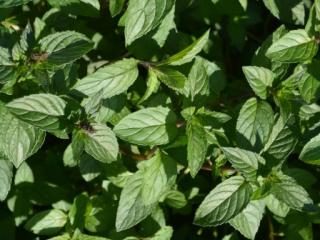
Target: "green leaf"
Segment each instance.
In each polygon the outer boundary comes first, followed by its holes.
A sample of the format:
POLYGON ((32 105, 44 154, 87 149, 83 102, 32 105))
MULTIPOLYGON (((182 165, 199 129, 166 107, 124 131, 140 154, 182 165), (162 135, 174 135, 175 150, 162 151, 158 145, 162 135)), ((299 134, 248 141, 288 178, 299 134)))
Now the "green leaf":
POLYGON ((250 185, 246 183, 244 178, 240 176, 234 176, 224 181, 216 186, 205 198, 199 207, 196 212, 194 223, 203 227, 220 225, 227 222, 241 212, 248 204, 252 193, 252 189, 250 185))
POLYGON ((100 109, 102 105, 103 99, 102 90, 100 90, 100 91, 91 97, 85 98, 82 100, 81 105, 84 109, 86 113, 89 117, 94 116, 96 116, 97 112, 99 112, 100 109))
POLYGON ((36 40, 38 40, 43 32, 46 26, 46 24, 43 20, 38 17, 36 17, 33 24, 34 28, 34 36, 36 40))
POLYGON ((6 198, 10 190, 12 181, 13 173, 12 169, 12 165, 4 156, 0 156, 0 201, 4 201, 6 198))
POLYGON ((270 194, 264 199, 266 204, 266 205, 271 212, 276 215, 283 218, 286 217, 290 210, 290 209, 284 202, 280 201, 276 198, 275 199, 274 195, 270 194))
POLYGON ((164 18, 171 9, 175 2, 174 0, 130 0, 129 3, 126 15, 125 32, 126 45, 130 45, 132 42, 145 35, 155 28, 160 25, 164 18))
POLYGON ((14 46, 12 50, 12 57, 14 61, 25 60, 26 60, 26 55, 29 55, 30 52, 33 47, 34 47, 35 43, 35 39, 34 34, 31 27, 30 23, 28 23, 22 33, 20 37, 20 39, 14 46))
POLYGON ((65 234, 58 236, 47 239, 48 240, 70 240, 71 239, 69 235, 70 234, 65 233, 67 234, 65 234))
POLYGON ((65 12, 73 15, 77 15, 93 17, 98 17, 100 12, 100 7, 99 0, 48 0, 48 2, 52 7, 61 9, 61 10, 65 12))
POLYGON ((317 178, 309 171, 302 168, 288 168, 283 171, 284 173, 285 174, 295 179, 298 184, 307 189, 309 189, 317 182, 317 178))
POLYGON ((208 96, 210 93, 210 88, 209 75, 207 71, 206 64, 207 60, 204 59, 197 56, 188 76, 188 79, 185 85, 186 96, 191 97, 191 101, 194 101, 196 96, 208 96))
POLYGON ((300 0, 288 0, 284 1, 280 0, 263 0, 263 1, 265 5, 272 14, 277 18, 283 21, 296 24, 303 25, 305 20, 305 9, 304 2, 300 0))
POLYGON ((212 126, 214 128, 218 128, 222 126, 225 123, 231 120, 231 117, 228 115, 224 113, 213 111, 209 110, 204 107, 202 107, 197 111, 196 115, 201 117, 206 125, 212 126))
POLYGON ((138 76, 137 60, 133 59, 123 59, 107 66, 101 68, 94 73, 89 75, 78 81, 73 88, 87 96, 92 96, 96 94, 101 90, 103 98, 110 98, 116 95, 118 95, 126 91, 136 80, 138 76))
POLYGON ((310 75, 306 73, 304 74, 303 74, 299 87, 300 93, 303 98, 306 102, 310 103, 316 99, 320 94, 320 81, 317 80, 317 79, 310 75))
POLYGON ((151 70, 153 69, 151 68, 148 69, 147 84, 147 89, 143 96, 142 97, 139 101, 139 103, 141 103, 147 100, 153 93, 157 92, 158 89, 160 85, 160 82, 159 82, 156 74, 155 71, 151 70))
POLYGON ((82 155, 79 162, 79 166, 80 172, 82 176, 87 182, 91 181, 96 178, 101 174, 102 167, 99 161, 98 161, 92 157, 88 154, 82 154, 82 155))
POLYGON ((154 39, 160 47, 163 47, 169 35, 171 30, 176 29, 176 25, 174 21, 175 15, 175 5, 173 5, 173 7, 171 9, 163 19, 162 23, 159 26, 156 33, 152 36, 152 39, 154 39))
POLYGON ((159 80, 170 88, 171 88, 178 91, 184 87, 185 83, 187 80, 187 78, 180 72, 171 68, 165 67, 153 67, 149 70, 151 71, 157 76, 158 80, 159 80))
POLYGON ((76 166, 78 162, 79 162, 83 152, 84 152, 84 144, 85 134, 80 130, 75 130, 77 131, 73 131, 72 136, 71 149, 72 153, 68 153, 71 155, 68 157, 72 157, 74 159, 70 162, 71 166, 75 164, 75 166, 76 166))
POLYGON ((111 239, 103 238, 105 237, 93 236, 81 233, 80 231, 76 231, 73 236, 71 240, 109 240, 111 239))
POLYGON ((193 59, 203 48, 206 44, 209 38, 210 30, 206 32, 198 39, 193 43, 183 50, 176 54, 163 61, 158 64, 159 66, 164 65, 171 65, 175 66, 184 64, 189 62, 193 60, 193 59))
POLYGON ((296 210, 301 211, 310 208, 313 204, 313 202, 306 190, 303 187, 296 183, 296 181, 292 178, 286 175, 282 174, 278 173, 280 174, 277 174, 277 181, 272 184, 271 192, 279 201, 283 202, 289 207, 296 210))
POLYGON ((199 121, 198 119, 194 118, 187 122, 186 132, 187 136, 187 154, 188 168, 189 166, 191 176, 194 177, 196 176, 198 172, 201 168, 205 160, 206 155, 208 146, 207 140, 206 136, 206 132, 203 125, 199 121))
POLYGON ((95 159, 104 163, 110 163, 117 160, 119 149, 118 143, 115 135, 110 128, 103 124, 94 123, 91 126, 92 129, 86 130, 84 131, 85 135, 84 142, 85 151, 90 155, 95 158, 95 159))
POLYGON ((273 80, 274 80, 274 76, 273 72, 266 68, 262 67, 251 66, 247 66, 242 68, 242 69, 249 84, 257 96, 258 96, 262 99, 266 99, 268 95, 267 88, 272 86, 273 80))
POLYGON ((177 131, 175 126, 176 122, 176 116, 169 108, 159 107, 153 108, 146 108, 130 114, 123 118, 113 129, 117 136, 122 139, 131 143, 139 145, 161 145, 169 143, 171 139, 175 136, 177 131))
POLYGON ((40 50, 44 53, 48 54, 46 61, 50 64, 58 65, 62 65, 76 60, 80 58, 85 54, 92 50, 93 46, 93 42, 84 35, 80 33, 72 31, 65 31, 63 32, 59 32, 51 34, 43 38, 39 42, 40 46, 40 50))
POLYGON ((264 157, 264 155, 265 155, 281 162, 282 163, 288 156, 293 150, 297 142, 297 140, 292 129, 291 129, 294 121, 294 117, 292 115, 286 120, 281 117, 279 117, 273 128, 268 140, 266 143, 262 152, 264 157))
POLYGON ((182 192, 174 190, 171 190, 167 192, 165 196, 165 203, 171 207, 179 209, 185 207, 187 204, 187 200, 185 196, 182 192))
POLYGON ((272 70, 273 73, 276 78, 282 78, 287 72, 289 67, 289 63, 284 63, 272 61, 267 57, 265 55, 270 46, 288 32, 285 27, 286 26, 282 25, 279 27, 271 34, 268 37, 262 44, 260 48, 258 49, 253 57, 252 62, 253 65, 264 67, 272 70))
POLYGON ((302 62, 312 59, 316 54, 318 49, 318 45, 315 39, 309 37, 306 31, 302 29, 297 30, 293 30, 286 34, 270 46, 266 53, 267 57, 275 61, 291 63, 302 62))
POLYGON ((310 213, 308 214, 297 212, 292 211, 287 217, 285 220, 286 228, 285 226, 284 235, 285 235, 287 239, 313 240, 317 238, 317 235, 313 228, 313 224, 311 223, 315 223, 319 221, 317 220, 313 221, 311 216, 310 218, 310 213))
POLYGON ((299 158, 306 163, 311 164, 319 165, 320 163, 320 134, 318 134, 318 135, 309 140, 305 146, 303 148, 300 154, 299 158))
POLYGON ((126 98, 125 94, 121 94, 108 99, 103 99, 98 112, 96 114, 95 119, 97 122, 104 123, 109 122, 114 125, 117 122, 130 113, 127 107, 125 107, 126 102, 126 98))
POLYGON ((229 224, 235 228, 237 230, 244 236, 249 239, 255 239, 256 234, 258 231, 264 212, 265 205, 263 201, 259 200, 255 200, 257 201, 251 201, 244 210, 229 221, 229 224))
MULTIPOLYGON (((90 201, 88 204, 85 219, 85 229, 90 232, 95 233, 108 231, 106 230, 110 229, 114 229, 116 213, 116 206, 118 199, 113 198, 115 192, 112 184, 108 181, 102 181, 103 194, 99 196, 95 195, 91 196, 90 201)), ((118 197, 118 191, 116 191, 118 197)))
POLYGON ((318 77, 320 73, 319 66, 320 68, 320 61, 314 59, 311 63, 305 66, 303 66, 302 74, 299 80, 298 79, 299 89, 300 93, 302 97, 306 102, 311 103, 311 102, 316 100, 320 95, 320 84, 319 77, 318 77))
POLYGON ((1 118, 0 127, 0 135, 1 139, 0 148, 6 156, 14 165, 17 169, 21 164, 22 162, 39 150, 43 143, 45 139, 45 132, 26 123, 17 119, 11 113, 6 110, 4 106, 0 106, 0 120, 1 118))
POLYGON ((140 170, 133 175, 128 178, 124 187, 121 193, 120 199, 117 211, 116 222, 116 227, 117 231, 122 231, 128 229, 137 224, 143 220, 149 215, 150 215, 155 205, 145 205, 141 195, 143 182, 144 180, 143 171, 140 170))
POLYGON ((109 10, 110 12, 112 17, 114 17, 121 13, 122 10, 125 2, 125 0, 110 0, 109 3, 109 10))
POLYGON ((172 237, 173 232, 173 228, 170 226, 166 226, 162 227, 160 230, 159 229, 156 233, 152 238, 149 239, 151 240, 170 240, 172 237))
POLYGON ((60 127, 60 117, 64 116, 66 104, 64 100, 59 97, 55 95, 49 94, 35 94, 15 99, 6 105, 10 112, 14 114, 18 118, 28 123, 45 130, 50 131, 58 130, 60 127))
POLYGON ((195 107, 191 106, 192 107, 188 107, 184 109, 181 111, 181 115, 184 119, 188 121, 191 120, 194 115, 195 115, 196 109, 195 107))
POLYGON ((245 102, 240 111, 236 126, 237 134, 237 140, 239 147, 249 150, 253 150, 258 151, 262 149, 264 145, 268 138, 273 126, 274 122, 274 118, 273 111, 271 107, 268 103, 264 101, 260 101, 254 98, 251 98, 245 102))
POLYGON ((31 168, 30 167, 27 163, 28 162, 23 162, 19 167, 16 172, 14 180, 14 184, 16 185, 20 185, 18 184, 28 182, 30 183, 33 183, 34 181, 34 175, 31 168))
POLYGON ((9 50, 5 48, 1 47, 0 48, 0 83, 2 84, 8 82, 15 77, 15 64, 12 60, 9 50))
POLYGON ((225 155, 228 160, 232 165, 232 166, 245 176, 249 181, 256 181, 257 175, 257 171, 259 167, 259 163, 261 164, 265 164, 265 159, 256 153, 238 148, 224 147, 222 149, 225 155))
POLYGON ((25 4, 33 0, 0 0, 0 8, 7 8, 16 6, 25 4))
POLYGON ((320 1, 319 0, 315 0, 314 7, 315 5, 317 19, 319 19, 320 21, 320 1))
POLYGON ((80 194, 75 198, 73 203, 69 211, 68 218, 72 227, 76 229, 78 229, 83 230, 85 223, 85 217, 87 209, 87 206, 89 202, 89 200, 88 196, 84 194, 80 194))
POLYGON ((247 10, 248 2, 248 0, 239 0, 239 2, 244 10, 247 10))
POLYGON ((142 185, 142 190, 141 195, 145 205, 157 203, 162 195, 175 183, 177 173, 177 169, 175 161, 165 154, 160 151, 158 151, 154 157, 148 160, 148 166, 144 172, 144 179, 142 185))
POLYGON ((67 222, 67 215, 63 212, 61 210, 55 209, 51 209, 53 210, 48 210, 38 213, 35 215, 26 223, 25 228, 35 234, 44 235, 53 235, 57 233, 61 230, 62 226, 63 228, 67 222))

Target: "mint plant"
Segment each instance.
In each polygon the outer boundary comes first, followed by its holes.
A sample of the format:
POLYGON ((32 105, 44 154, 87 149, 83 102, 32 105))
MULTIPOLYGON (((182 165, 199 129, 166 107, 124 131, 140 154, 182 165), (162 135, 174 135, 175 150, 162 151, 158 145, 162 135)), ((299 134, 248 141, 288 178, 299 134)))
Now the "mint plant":
POLYGON ((313 240, 319 237, 320 210, 319 206, 320 124, 320 63, 318 51, 320 35, 320 0, 256 0, 89 0, 0 0, 0 235, 2 240, 25 239, 70 240, 121 240, 217 239, 221 240, 264 239, 313 240))

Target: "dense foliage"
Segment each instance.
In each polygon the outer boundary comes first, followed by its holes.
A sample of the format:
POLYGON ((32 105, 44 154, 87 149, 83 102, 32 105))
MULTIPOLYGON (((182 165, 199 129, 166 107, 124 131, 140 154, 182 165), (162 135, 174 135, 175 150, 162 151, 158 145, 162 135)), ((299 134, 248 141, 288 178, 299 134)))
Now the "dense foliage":
POLYGON ((305 240, 320 239, 319 179, 320 149, 320 58, 318 52, 320 37, 320 0, 32 0, 0 0, 0 240, 48 239, 53 240, 165 240, 174 239, 210 240, 270 239, 305 240))

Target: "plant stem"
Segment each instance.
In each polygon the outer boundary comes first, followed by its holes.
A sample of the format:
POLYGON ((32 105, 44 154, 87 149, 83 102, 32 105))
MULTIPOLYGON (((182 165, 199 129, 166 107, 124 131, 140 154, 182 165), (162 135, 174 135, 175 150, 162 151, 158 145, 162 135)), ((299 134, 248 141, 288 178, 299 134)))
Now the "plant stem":
POLYGON ((269 240, 275 240, 274 235, 275 235, 274 232, 274 228, 271 217, 269 216, 268 217, 269 234, 269 240))

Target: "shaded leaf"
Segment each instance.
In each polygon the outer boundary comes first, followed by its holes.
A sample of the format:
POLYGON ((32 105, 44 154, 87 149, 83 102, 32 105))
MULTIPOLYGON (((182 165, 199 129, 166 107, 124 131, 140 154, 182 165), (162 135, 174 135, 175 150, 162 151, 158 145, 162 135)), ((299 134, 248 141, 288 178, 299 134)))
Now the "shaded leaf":
POLYGON ((112 17, 114 17, 118 15, 122 10, 125 2, 125 0, 110 0, 109 3, 109 10, 111 14, 112 17))
POLYGON ((202 35, 202 36, 189 46, 183 50, 178 53, 159 63, 158 65, 174 65, 172 66, 181 65, 190 62, 203 48, 206 44, 208 40, 210 32, 210 30, 209 30, 202 35))

